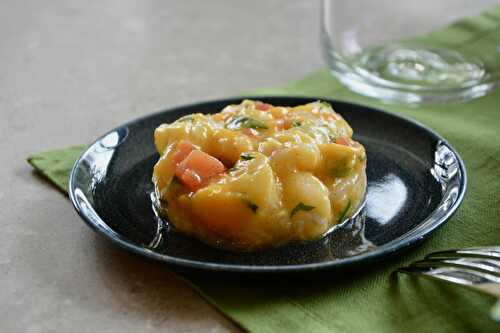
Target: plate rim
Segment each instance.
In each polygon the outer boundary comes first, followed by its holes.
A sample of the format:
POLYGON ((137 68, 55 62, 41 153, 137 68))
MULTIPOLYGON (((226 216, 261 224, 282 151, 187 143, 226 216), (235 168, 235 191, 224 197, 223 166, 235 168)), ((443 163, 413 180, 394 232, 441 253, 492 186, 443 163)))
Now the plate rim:
MULTIPOLYGON (((92 230, 108 239, 114 244, 135 254, 177 266, 199 270, 223 272, 248 273, 286 273, 312 271, 316 271, 328 269, 340 269, 348 267, 353 267, 360 263, 371 262, 390 257, 397 253, 410 248, 421 242, 449 220, 463 202, 467 188, 467 171, 463 160, 455 148, 445 139, 433 130, 417 121, 402 115, 367 105, 338 100, 323 96, 291 95, 247 95, 224 98, 206 100, 199 102, 179 105, 153 112, 126 122, 110 130, 93 141, 82 153, 73 165, 70 175, 68 187, 68 192, 71 203, 79 216, 92 230), (112 133, 136 123, 161 114, 187 108, 195 108, 202 105, 217 103, 226 104, 245 99, 251 99, 264 100, 273 98, 295 100, 299 99, 312 101, 321 100, 336 104, 342 104, 346 106, 367 108, 410 124, 426 132, 445 145, 455 154, 458 162, 458 168, 461 178, 459 192, 453 204, 447 209, 445 214, 420 231, 411 235, 406 239, 400 239, 403 235, 379 246, 374 250, 349 257, 328 261, 315 263, 284 265, 259 265, 255 266, 247 265, 206 262, 180 258, 166 254, 158 253, 140 245, 132 242, 114 231, 97 213, 92 206, 98 221, 96 221, 87 215, 77 197, 75 180, 78 167, 91 148, 103 138, 112 133)), ((419 226, 431 220, 435 213, 435 209, 431 214, 421 221, 419 226)), ((407 231, 414 231, 418 226, 407 231)))

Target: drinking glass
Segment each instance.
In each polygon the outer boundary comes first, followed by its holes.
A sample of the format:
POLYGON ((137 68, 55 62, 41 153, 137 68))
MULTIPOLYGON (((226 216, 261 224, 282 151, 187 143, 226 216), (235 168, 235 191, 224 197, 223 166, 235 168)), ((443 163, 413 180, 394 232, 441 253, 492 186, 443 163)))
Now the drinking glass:
POLYGON ((415 104, 464 101, 482 96, 495 87, 500 77, 500 38, 488 37, 488 28, 500 24, 500 8, 496 8, 497 17, 483 11, 493 5, 498 5, 498 0, 430 0, 408 1, 382 0, 322 0, 321 13, 321 41, 324 54, 331 72, 340 82, 355 92, 382 100, 415 104), (482 14, 480 21, 472 17, 482 14), (488 38, 494 42, 487 42, 483 38, 488 38), (477 49, 475 43, 482 44, 477 49))

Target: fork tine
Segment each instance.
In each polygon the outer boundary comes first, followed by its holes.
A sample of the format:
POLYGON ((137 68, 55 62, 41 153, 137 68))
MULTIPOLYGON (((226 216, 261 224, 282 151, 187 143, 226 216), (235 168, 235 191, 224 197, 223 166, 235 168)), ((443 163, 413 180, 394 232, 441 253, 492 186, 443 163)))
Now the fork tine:
POLYGON ((430 268, 428 267, 425 268, 421 267, 410 266, 397 269, 397 272, 445 281, 465 286, 490 295, 500 298, 500 278, 493 276, 493 275, 477 271, 467 269, 451 267, 430 268))
POLYGON ((427 259, 434 258, 445 258, 468 257, 480 258, 493 259, 500 259, 500 247, 496 246, 491 246, 489 247, 479 247, 460 249, 439 251, 428 254, 425 258, 427 259))
POLYGON ((430 268, 447 267, 453 267, 474 270, 493 275, 500 278, 500 261, 488 259, 476 258, 469 258, 447 259, 430 258, 415 262, 410 265, 412 267, 430 268))

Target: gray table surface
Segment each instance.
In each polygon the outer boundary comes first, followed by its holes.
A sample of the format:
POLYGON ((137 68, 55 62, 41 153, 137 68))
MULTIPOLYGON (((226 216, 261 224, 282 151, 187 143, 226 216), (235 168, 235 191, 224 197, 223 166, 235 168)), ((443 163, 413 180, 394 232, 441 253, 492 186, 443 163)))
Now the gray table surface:
POLYGON ((42 150, 89 142, 102 133, 126 121, 166 107, 207 99, 230 96, 246 90, 284 83, 322 66, 317 37, 317 3, 304 1, 261 1, 258 7, 251 1, 132 1, 69 1, 5 0, 0 2, 0 208, 1 212, 0 253, 0 332, 224 332, 238 329, 162 265, 146 261, 113 247, 83 224, 66 198, 33 173, 25 161, 28 154, 42 150))
POLYGON ((28 155, 41 150, 89 142, 102 133, 126 121, 163 108, 184 103, 233 95, 246 90, 284 83, 323 66, 318 43, 318 1, 278 0, 257 2, 244 0, 180 1, 144 1, 2 0, 0 4, 0 224, 0 332, 218 332, 237 331, 237 327, 220 314, 163 265, 147 261, 113 247, 83 224, 65 197, 32 172, 25 160, 28 155))

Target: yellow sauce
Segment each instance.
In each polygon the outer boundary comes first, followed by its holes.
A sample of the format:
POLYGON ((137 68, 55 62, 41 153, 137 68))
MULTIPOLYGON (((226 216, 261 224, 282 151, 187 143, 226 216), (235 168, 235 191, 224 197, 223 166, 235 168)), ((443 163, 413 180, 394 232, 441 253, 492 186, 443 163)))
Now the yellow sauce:
POLYGON ((161 157, 154 168, 153 179, 156 194, 162 204, 160 211, 177 229, 212 245, 231 249, 248 251, 281 245, 288 242, 310 240, 320 237, 335 225, 350 217, 363 200, 366 187, 366 154, 363 146, 352 139, 352 130, 348 123, 325 102, 316 102, 294 107, 271 106, 257 101, 246 100, 238 105, 229 105, 220 112, 212 115, 194 114, 182 118, 170 124, 162 124, 155 131, 154 135, 156 147, 161 157), (180 141, 190 142, 195 148, 214 157, 224 164, 227 170, 204 180, 200 188, 191 189, 177 177, 175 158, 180 141))

